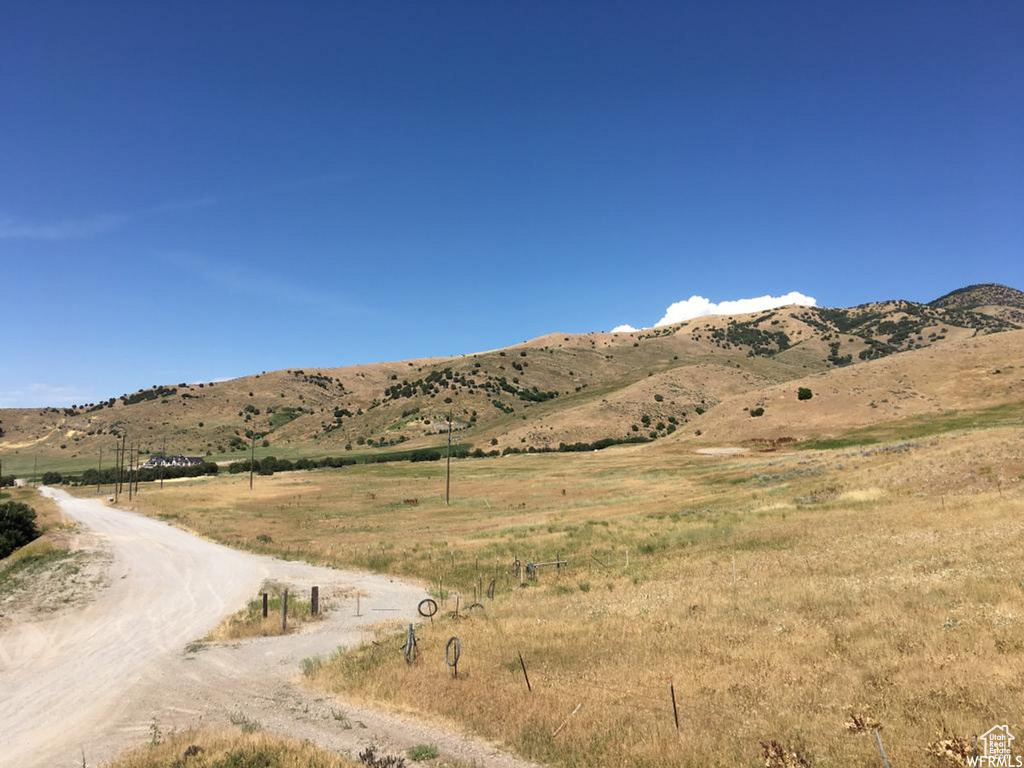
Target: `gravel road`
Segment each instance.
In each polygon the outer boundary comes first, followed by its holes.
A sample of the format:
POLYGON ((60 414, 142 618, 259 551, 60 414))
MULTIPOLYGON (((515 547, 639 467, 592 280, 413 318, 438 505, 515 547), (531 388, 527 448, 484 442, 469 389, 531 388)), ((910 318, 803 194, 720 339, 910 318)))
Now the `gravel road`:
POLYGON ((351 754, 372 742, 396 753, 415 744, 434 743, 445 756, 496 768, 524 768, 529 765, 482 741, 412 718, 359 707, 304 687, 300 681, 301 660, 360 642, 369 627, 383 620, 416 621, 416 606, 425 595, 421 586, 379 575, 322 568, 238 551, 199 538, 162 522, 49 488, 41 489, 69 515, 95 534, 111 559, 109 582, 86 607, 75 606, 45 620, 8 626, 0 636, 0 765, 4 768, 81 768, 83 752, 89 766, 95 766, 125 748, 146 741, 154 721, 164 730, 245 722, 351 754), (301 591, 317 584, 331 608, 325 620, 292 635, 194 647, 190 644, 203 637, 226 616, 242 608, 269 578, 301 591), (361 594, 359 617, 351 597, 355 589, 361 594))

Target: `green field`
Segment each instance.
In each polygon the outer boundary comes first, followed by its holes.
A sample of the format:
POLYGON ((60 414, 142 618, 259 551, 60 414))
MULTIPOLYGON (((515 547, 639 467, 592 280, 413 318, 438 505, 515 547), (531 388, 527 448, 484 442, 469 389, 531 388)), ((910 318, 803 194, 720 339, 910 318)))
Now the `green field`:
POLYGON ((975 410, 947 412, 939 415, 918 416, 899 420, 886 422, 850 431, 836 438, 803 441, 797 447, 804 450, 825 450, 905 440, 919 439, 951 432, 990 429, 1004 427, 1024 427, 1024 401, 975 410))

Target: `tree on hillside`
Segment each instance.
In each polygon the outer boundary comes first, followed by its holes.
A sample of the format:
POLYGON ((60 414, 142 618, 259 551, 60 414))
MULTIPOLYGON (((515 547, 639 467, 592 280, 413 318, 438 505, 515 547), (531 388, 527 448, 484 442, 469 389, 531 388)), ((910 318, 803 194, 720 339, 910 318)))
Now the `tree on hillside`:
POLYGON ((799 387, 798 390, 798 400, 804 401, 805 400, 809 400, 813 397, 813 393, 811 389, 806 387, 799 387))

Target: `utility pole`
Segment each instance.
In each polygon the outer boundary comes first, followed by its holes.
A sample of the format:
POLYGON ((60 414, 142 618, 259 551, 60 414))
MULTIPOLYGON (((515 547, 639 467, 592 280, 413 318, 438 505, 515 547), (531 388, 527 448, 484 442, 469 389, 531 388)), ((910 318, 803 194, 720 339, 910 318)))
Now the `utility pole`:
POLYGON ((126 433, 123 433, 121 437, 121 443, 119 455, 117 477, 116 483, 117 491, 115 494, 115 502, 117 501, 120 493, 123 492, 124 465, 125 461, 126 439, 126 433))
POLYGON ((128 467, 128 488, 129 502, 131 502, 133 497, 133 490, 134 482, 132 473, 134 464, 134 446, 130 445, 128 449, 129 450, 128 467))
POLYGON ((162 490, 164 486, 164 479, 166 463, 166 435, 163 439, 161 458, 160 477, 160 489, 162 490))
POLYGON ((99 495, 101 492, 102 464, 102 446, 100 446, 99 451, 98 467, 97 484, 97 494, 99 495))
POLYGON ((446 457, 446 478, 445 501, 447 507, 450 503, 450 468, 451 450, 452 428, 452 413, 450 409, 448 416, 447 454, 446 457))
POLYGON ((141 463, 141 441, 136 442, 135 461, 135 470, 134 474, 135 488, 135 496, 137 497, 139 493, 139 488, 141 463))
POLYGON ((250 469, 249 486, 251 492, 253 490, 254 474, 254 464, 255 442, 255 431, 254 428, 251 432, 251 448, 250 469))
POLYGON ((33 475, 32 484, 34 488, 37 483, 37 454, 34 454, 33 459, 33 475))

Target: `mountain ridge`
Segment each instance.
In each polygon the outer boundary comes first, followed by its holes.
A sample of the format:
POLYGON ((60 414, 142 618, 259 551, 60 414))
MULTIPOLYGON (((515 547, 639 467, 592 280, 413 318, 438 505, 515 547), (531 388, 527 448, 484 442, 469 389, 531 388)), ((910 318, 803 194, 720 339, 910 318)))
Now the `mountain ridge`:
POLYGON ((104 401, 66 408, 0 409, 0 454, 22 456, 30 452, 60 463, 84 462, 125 434, 149 453, 161 451, 166 439, 168 452, 210 456, 214 461, 246 458, 254 434, 262 453, 281 456, 332 455, 434 446, 445 439, 449 412, 457 441, 485 452, 558 449, 564 445, 657 440, 676 434, 693 434, 720 403, 791 381, 939 345, 944 345, 1024 328, 1024 316, 1016 320, 1017 306, 975 303, 995 299, 1015 301, 1019 290, 983 283, 956 290, 927 304, 901 300, 874 302, 848 308, 791 306, 743 315, 706 316, 669 326, 626 333, 547 334, 509 347, 463 355, 332 368, 284 369, 212 383, 158 385, 104 401))
POLYGON ((994 283, 983 283, 965 286, 950 292, 930 302, 929 306, 941 308, 951 308, 972 309, 984 306, 1003 306, 1024 309, 1024 292, 1005 285, 994 283))

